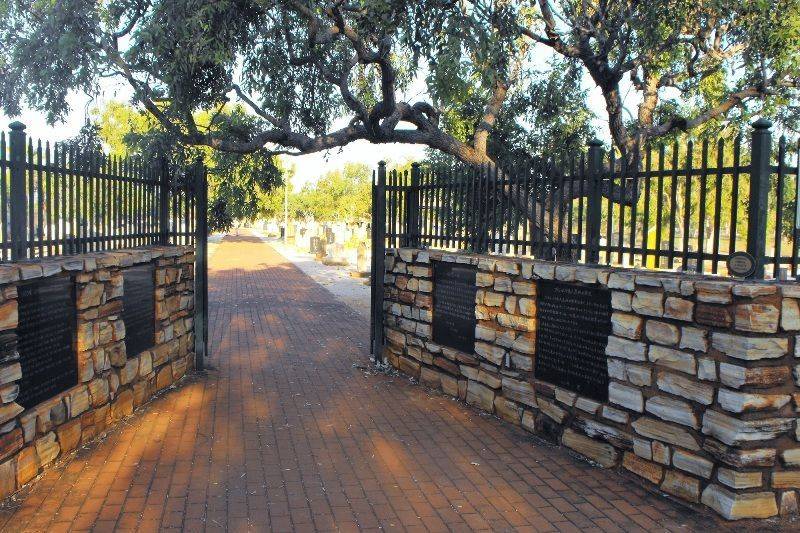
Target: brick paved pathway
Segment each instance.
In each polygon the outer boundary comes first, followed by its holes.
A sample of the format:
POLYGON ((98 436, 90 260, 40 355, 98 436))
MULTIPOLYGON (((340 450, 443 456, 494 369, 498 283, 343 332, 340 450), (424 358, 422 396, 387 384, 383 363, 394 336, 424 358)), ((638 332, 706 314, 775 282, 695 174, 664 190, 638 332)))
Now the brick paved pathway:
POLYGON ((721 523, 645 491, 625 477, 589 466, 560 449, 534 442, 529 434, 401 379, 366 371, 368 330, 366 322, 263 243, 252 237, 227 237, 213 255, 211 275, 212 363, 216 368, 157 399, 98 444, 80 450, 74 459, 46 474, 0 514, 0 524, 8 531, 37 531, 183 528, 187 530, 273 531, 394 530, 421 531, 672 530, 719 528, 721 523))

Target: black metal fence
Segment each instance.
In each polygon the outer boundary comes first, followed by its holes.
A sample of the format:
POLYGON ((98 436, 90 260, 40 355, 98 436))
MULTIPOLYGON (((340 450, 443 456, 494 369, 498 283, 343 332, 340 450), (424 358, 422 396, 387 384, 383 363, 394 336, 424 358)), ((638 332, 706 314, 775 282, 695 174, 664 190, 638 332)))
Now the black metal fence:
POLYGON ((385 164, 379 167, 374 185, 375 225, 385 229, 387 246, 431 247, 527 256, 576 262, 675 269, 727 275, 726 261, 733 252, 746 251, 757 260, 753 277, 798 275, 800 234, 800 207, 796 201, 800 181, 799 144, 790 145, 783 136, 773 147, 771 125, 766 119, 755 122, 748 143, 740 137, 730 141, 689 143, 650 148, 627 161, 616 159, 613 151, 605 154, 599 142, 591 144, 586 152, 563 162, 543 161, 501 171, 494 167, 435 169, 414 164, 409 171, 386 171, 385 164))
POLYGON ((11 123, 8 137, 0 131, 0 260, 5 261, 160 244, 195 244, 196 208, 195 181, 204 177, 204 168, 199 164, 187 172, 180 172, 161 161, 150 162, 134 159, 110 157, 104 155, 27 138, 23 123, 11 123))

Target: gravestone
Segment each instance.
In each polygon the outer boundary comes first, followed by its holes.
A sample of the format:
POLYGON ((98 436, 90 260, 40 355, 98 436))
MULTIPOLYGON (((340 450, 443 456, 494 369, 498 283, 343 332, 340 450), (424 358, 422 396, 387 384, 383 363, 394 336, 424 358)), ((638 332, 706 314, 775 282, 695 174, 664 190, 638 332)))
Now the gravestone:
POLYGON ((53 277, 18 285, 19 325, 17 331, 22 377, 19 382, 20 390, 17 402, 25 408, 30 408, 76 385, 78 381, 77 357, 74 348, 77 323, 73 280, 69 277, 53 277))
POLYGON ((124 288, 123 293, 123 309, 122 316, 125 328, 126 355, 133 358, 143 351, 152 347, 155 343, 155 273, 153 264, 149 263, 128 268, 123 271, 124 288))
POLYGON ((315 255, 322 252, 322 241, 320 237, 316 236, 311 236, 309 240, 310 243, 309 252, 310 253, 315 255))
POLYGON ((611 330, 611 306, 609 290, 586 287, 544 280, 537 281, 537 316, 535 370, 535 377, 599 401, 606 401, 608 394, 608 374, 605 350, 611 330))
POLYGON ((365 242, 361 242, 358 246, 357 251, 357 257, 356 261, 357 271, 360 273, 370 273, 371 269, 371 251, 365 242))
POLYGON ((472 265, 457 264, 437 261, 434 265, 433 318, 432 326, 434 342, 469 353, 474 352, 476 319, 475 315, 476 281, 476 267, 472 265))

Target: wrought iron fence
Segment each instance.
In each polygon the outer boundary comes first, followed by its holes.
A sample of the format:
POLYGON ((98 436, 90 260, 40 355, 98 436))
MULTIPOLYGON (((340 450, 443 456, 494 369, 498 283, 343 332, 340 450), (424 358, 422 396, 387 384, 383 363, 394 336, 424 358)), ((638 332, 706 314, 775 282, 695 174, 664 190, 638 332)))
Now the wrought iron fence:
POLYGON ((195 244, 196 204, 194 181, 205 171, 200 164, 184 173, 171 168, 163 161, 148 162, 137 159, 109 157, 105 155, 27 138, 24 124, 14 122, 8 135, 0 131, 0 260, 4 261, 125 248, 156 244, 195 244))
POLYGON ((727 275, 726 261, 733 252, 746 251, 757 260, 753 277, 798 275, 800 232, 800 207, 796 201, 800 180, 800 144, 791 144, 782 136, 773 147, 771 124, 764 119, 754 123, 749 142, 742 139, 678 143, 650 148, 626 160, 619 160, 612 151, 605 153, 599 142, 589 145, 587 152, 561 162, 541 161, 500 171, 495 167, 434 168, 415 164, 407 171, 387 171, 384 165, 379 166, 374 185, 374 225, 385 229, 386 245, 424 247, 528 256, 577 262, 687 270, 727 275))

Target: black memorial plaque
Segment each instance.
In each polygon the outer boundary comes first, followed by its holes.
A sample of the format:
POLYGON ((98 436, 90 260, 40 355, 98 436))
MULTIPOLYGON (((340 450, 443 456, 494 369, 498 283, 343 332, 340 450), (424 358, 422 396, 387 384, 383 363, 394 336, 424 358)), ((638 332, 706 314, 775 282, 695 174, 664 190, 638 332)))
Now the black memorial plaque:
POLYGON ((153 263, 126 268, 123 272, 124 285, 123 290, 123 308, 122 317, 125 324, 125 332, 126 353, 128 357, 134 357, 143 351, 152 348, 155 342, 155 273, 153 263))
POLYGON ((475 316, 476 278, 476 266, 441 262, 436 261, 434 265, 433 318, 433 338, 434 342, 469 353, 474 351, 476 320, 475 316))
POLYGON ((74 338, 77 324, 74 294, 74 283, 71 277, 54 277, 18 285, 18 300, 19 326, 17 330, 22 377, 17 402, 25 408, 33 407, 77 384, 78 380, 77 358, 74 348, 74 338))
POLYGON ((542 280, 537 282, 537 313, 535 372, 536 378, 564 387, 581 395, 600 401, 606 401, 608 394, 608 374, 605 350, 611 330, 611 312, 610 291, 556 282, 542 280))

